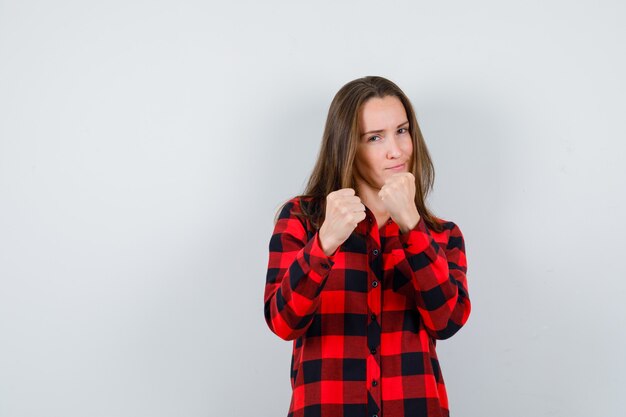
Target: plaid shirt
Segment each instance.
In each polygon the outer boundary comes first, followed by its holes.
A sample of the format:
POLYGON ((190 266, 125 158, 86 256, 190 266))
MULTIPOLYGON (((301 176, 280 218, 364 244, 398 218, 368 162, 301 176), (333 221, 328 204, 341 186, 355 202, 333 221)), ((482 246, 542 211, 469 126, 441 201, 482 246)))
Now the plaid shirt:
POLYGON ((332 256, 326 256, 321 248, 317 232, 308 221, 295 216, 301 205, 296 197, 286 204, 280 214, 269 244, 269 258, 264 299, 266 321, 272 331, 284 340, 294 340, 291 367, 292 396, 289 417, 352 417, 449 416, 447 395, 435 349, 437 339, 445 339, 456 333, 467 321, 470 311, 466 277, 467 267, 463 237, 459 228, 453 222, 442 222, 445 230, 439 234, 429 230, 421 218, 414 229, 401 235, 397 223, 389 220, 379 229, 372 212, 366 207, 366 217, 332 256))

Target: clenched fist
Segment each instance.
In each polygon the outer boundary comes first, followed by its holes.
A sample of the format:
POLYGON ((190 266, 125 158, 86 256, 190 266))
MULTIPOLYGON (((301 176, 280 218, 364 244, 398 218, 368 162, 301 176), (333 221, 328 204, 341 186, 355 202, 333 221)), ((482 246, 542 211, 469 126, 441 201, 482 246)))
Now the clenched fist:
POLYGON ((351 188, 345 188, 329 193, 326 198, 326 203, 325 220, 320 228, 319 235, 320 242, 324 253, 328 256, 332 255, 341 244, 349 237, 360 221, 366 217, 365 208, 359 197, 355 195, 355 190, 351 188))
POLYGON ((398 225, 403 234, 416 226, 420 218, 414 201, 416 192, 415 179, 414 175, 409 172, 403 172, 395 174, 388 178, 378 194, 388 212, 391 217, 398 225))

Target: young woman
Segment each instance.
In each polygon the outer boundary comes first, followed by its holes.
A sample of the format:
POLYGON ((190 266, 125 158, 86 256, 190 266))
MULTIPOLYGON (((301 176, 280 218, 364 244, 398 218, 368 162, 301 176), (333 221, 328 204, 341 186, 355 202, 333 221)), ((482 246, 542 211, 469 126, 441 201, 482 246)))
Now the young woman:
POLYGON ((381 77, 365 77, 350 82, 341 88, 331 103, 318 159, 304 194, 291 199, 280 209, 269 245, 269 258, 265 291, 265 318, 270 329, 281 338, 294 341, 291 369, 292 398, 289 417, 354 417, 449 416, 447 395, 435 348, 437 339, 448 339, 465 324, 470 313, 466 276, 467 266, 463 236, 455 223, 437 218, 426 208, 425 197, 433 185, 434 169, 410 101, 394 83, 381 77))

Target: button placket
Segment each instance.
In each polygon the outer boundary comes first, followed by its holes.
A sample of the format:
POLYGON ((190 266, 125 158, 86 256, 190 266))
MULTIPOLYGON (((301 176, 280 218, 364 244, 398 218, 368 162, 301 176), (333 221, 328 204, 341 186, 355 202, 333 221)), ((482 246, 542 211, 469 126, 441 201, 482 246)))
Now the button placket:
POLYGON ((367 328, 367 341, 366 348, 370 355, 367 360, 367 372, 368 388, 373 404, 378 405, 369 409, 368 416, 372 417, 380 415, 381 393, 381 387, 380 380, 381 376, 380 337, 381 337, 380 318, 382 297, 383 271, 383 249, 377 227, 373 226, 370 230, 366 259, 369 267, 368 275, 370 286, 368 292, 368 307, 370 318, 367 328))

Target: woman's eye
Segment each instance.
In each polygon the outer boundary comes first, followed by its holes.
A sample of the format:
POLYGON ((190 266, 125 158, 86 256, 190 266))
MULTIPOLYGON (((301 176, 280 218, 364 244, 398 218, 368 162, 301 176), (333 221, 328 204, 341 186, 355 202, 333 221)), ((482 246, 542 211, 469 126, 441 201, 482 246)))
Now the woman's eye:
POLYGON ((398 133, 401 134, 407 133, 408 131, 408 129, 406 128, 400 128, 399 130, 398 128, 398 133))
POLYGON ((371 136, 368 140, 369 141, 375 141, 380 139, 382 138, 378 135, 373 135, 375 136, 371 136))

